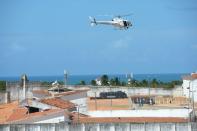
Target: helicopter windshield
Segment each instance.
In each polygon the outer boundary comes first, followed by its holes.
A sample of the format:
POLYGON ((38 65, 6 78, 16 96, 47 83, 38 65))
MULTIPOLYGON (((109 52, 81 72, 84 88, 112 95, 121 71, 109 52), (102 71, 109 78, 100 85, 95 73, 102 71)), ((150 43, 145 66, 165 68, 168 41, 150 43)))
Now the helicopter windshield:
POLYGON ((123 21, 124 26, 127 27, 128 26, 127 21, 123 21))

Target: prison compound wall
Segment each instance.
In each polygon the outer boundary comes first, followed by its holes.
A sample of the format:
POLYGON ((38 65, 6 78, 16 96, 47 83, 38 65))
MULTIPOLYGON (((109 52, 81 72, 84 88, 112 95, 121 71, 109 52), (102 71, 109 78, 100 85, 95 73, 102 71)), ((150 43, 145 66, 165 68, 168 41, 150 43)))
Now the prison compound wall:
POLYGON ((22 125, 24 124, 18 125, 0 125, 0 131, 31 131, 29 130, 34 131, 197 131, 197 123, 108 123, 86 124, 72 124, 64 123, 61 123, 57 124, 30 124, 22 125))

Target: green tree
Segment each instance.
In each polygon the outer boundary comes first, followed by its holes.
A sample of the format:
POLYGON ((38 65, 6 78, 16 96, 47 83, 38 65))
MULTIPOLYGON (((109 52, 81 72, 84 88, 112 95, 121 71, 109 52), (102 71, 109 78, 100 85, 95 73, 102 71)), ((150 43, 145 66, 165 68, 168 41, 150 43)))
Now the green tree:
POLYGON ((121 84, 121 83, 118 78, 119 77, 116 77, 113 79, 114 78, 110 79, 110 85, 115 86, 120 86, 121 84))
POLYGON ((147 87, 148 85, 148 81, 144 79, 145 80, 142 80, 141 84, 143 87, 147 87))
POLYGON ((115 84, 116 86, 120 86, 121 84, 119 83, 121 83, 118 78, 119 77, 115 77, 115 84))
POLYGON ((0 93, 2 91, 6 91, 6 81, 0 81, 0 93))
POLYGON ((112 77, 112 79, 110 79, 110 84, 111 86, 115 86, 115 81, 112 77))
POLYGON ((43 81, 42 83, 41 81, 41 86, 46 87, 51 87, 52 86, 52 82, 43 81))
POLYGON ((153 79, 151 82, 151 86, 154 88, 158 87, 159 83, 156 79, 153 79))
POLYGON ((138 81, 134 79, 132 79, 131 84, 132 87, 137 87, 138 85, 138 81))
POLYGON ((121 84, 121 86, 126 86, 128 84, 124 81, 122 81, 121 84))
POLYGON ((64 81, 59 81, 57 82, 61 85, 64 85, 65 84, 64 81))
POLYGON ((95 80, 91 80, 91 85, 96 86, 97 85, 95 80))
POLYGON ((81 80, 79 84, 80 85, 86 85, 85 81, 83 80, 81 80))
POLYGON ((102 75, 101 78, 101 85, 104 86, 108 86, 109 85, 108 81, 109 82, 108 76, 106 75, 102 75))

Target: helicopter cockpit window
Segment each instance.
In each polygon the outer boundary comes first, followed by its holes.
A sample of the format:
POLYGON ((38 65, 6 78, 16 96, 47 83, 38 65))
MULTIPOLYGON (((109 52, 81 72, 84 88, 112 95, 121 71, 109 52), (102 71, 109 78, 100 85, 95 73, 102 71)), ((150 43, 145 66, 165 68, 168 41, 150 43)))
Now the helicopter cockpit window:
POLYGON ((125 21, 123 21, 124 26, 127 26, 127 22, 125 21))

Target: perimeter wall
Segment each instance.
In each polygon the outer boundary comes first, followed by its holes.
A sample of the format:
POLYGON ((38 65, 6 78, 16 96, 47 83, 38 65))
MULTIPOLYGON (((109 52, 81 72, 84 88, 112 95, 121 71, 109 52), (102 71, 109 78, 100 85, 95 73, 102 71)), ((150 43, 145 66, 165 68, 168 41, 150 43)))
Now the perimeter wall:
POLYGON ((33 124, 27 125, 29 124, 23 125, 0 125, 0 131, 197 131, 197 123, 154 123, 126 123, 120 124, 122 123, 117 124, 115 123, 89 124, 72 124, 64 123, 61 123, 57 124, 33 124))

